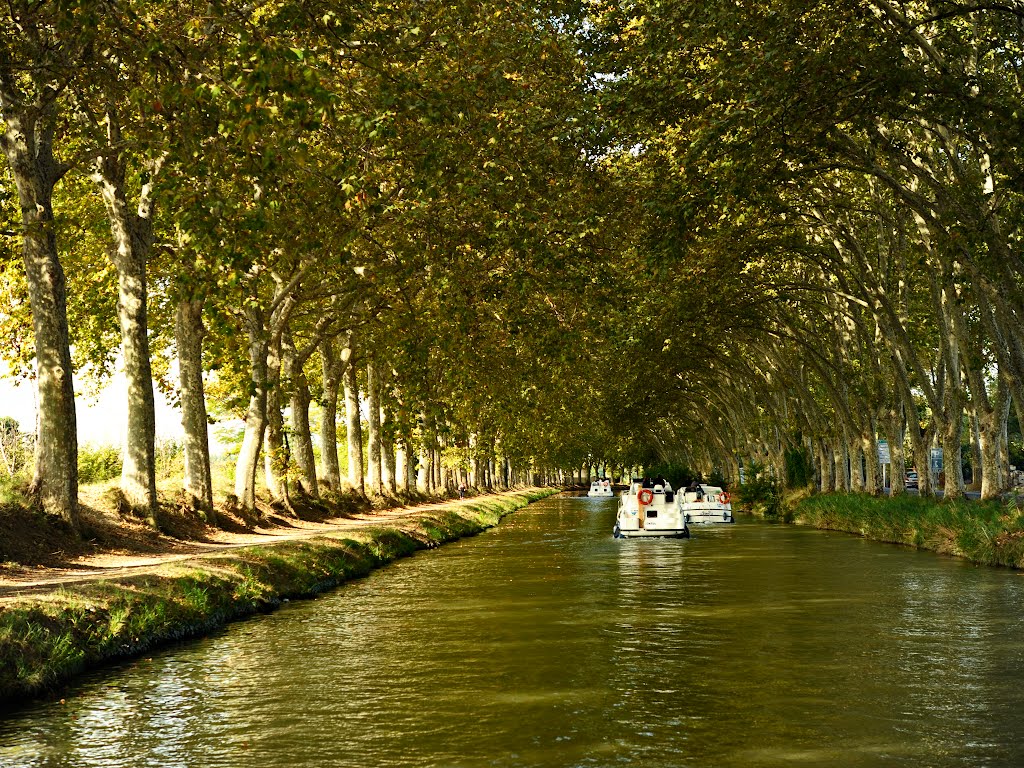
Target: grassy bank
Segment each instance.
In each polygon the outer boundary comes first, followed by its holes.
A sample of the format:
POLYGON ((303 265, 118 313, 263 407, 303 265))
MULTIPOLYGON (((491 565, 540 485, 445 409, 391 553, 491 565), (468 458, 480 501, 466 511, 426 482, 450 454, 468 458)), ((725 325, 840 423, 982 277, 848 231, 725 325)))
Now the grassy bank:
POLYGON ((1024 568, 1024 518, 1019 507, 1013 502, 941 501, 914 496, 876 497, 859 494, 828 494, 807 497, 798 501, 787 510, 786 517, 794 522, 824 529, 849 532, 876 540, 901 544, 965 558, 980 564, 1024 568))
POLYGON ((41 595, 26 596, 0 604, 0 706, 11 707, 31 696, 50 691, 82 671, 109 661, 138 655, 171 641, 198 636, 233 620, 271 610, 286 599, 309 597, 412 553, 479 532, 498 523, 502 517, 556 491, 548 489, 532 490, 477 499, 469 504, 437 508, 401 529, 381 526, 272 545, 232 549, 226 554, 169 565, 124 579, 82 582, 41 595))

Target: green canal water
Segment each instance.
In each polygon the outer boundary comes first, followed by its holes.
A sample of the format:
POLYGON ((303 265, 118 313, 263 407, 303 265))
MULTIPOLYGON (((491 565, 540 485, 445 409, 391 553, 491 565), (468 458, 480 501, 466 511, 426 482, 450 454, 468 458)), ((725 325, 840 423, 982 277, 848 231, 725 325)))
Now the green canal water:
POLYGON ((1008 570, 974 567, 952 559, 825 532, 745 520, 725 529, 699 530, 691 540, 613 540, 614 500, 551 498, 523 510, 492 531, 403 561, 317 599, 300 602, 137 662, 94 674, 63 694, 66 704, 44 702, 7 717, 0 727, 0 764, 6 768, 77 766, 227 767, 612 766, 1024 766, 1024 576, 1008 570))

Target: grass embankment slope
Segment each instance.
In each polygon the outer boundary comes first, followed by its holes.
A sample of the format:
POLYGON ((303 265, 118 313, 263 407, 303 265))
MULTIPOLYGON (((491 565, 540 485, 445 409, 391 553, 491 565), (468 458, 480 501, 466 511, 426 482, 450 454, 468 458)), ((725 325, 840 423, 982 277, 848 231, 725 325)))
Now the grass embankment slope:
POLYGON ((435 507, 402 521, 401 526, 371 525, 267 545, 233 548, 217 554, 175 562, 115 579, 78 581, 46 592, 5 599, 0 606, 0 706, 11 707, 23 699, 51 690, 80 672, 108 661, 136 656, 171 641, 201 635, 232 620, 273 609, 284 600, 312 596, 399 558, 493 527, 506 515, 556 491, 552 489, 529 489, 435 507))
POLYGON ((787 501, 785 519, 796 523, 824 529, 853 533, 875 540, 900 544, 960 557, 981 564, 1024 568, 1024 518, 1016 500, 1003 501, 939 500, 906 495, 891 498, 839 493, 813 496, 799 495, 787 501))

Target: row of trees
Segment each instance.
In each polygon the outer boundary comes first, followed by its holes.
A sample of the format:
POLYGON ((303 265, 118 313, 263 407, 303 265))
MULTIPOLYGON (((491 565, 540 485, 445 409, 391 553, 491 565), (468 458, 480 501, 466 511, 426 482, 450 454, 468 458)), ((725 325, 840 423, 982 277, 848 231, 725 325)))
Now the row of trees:
POLYGON ((6 231, 2 328, 8 362, 37 381, 39 398, 34 488, 46 509, 74 520, 77 499, 73 370, 108 374, 119 353, 130 384, 121 488, 131 506, 155 506, 153 384, 175 393, 185 417, 186 491, 200 509, 214 504, 207 437, 208 405, 246 418, 233 487, 240 504, 252 508, 261 463, 273 499, 329 488, 445 485, 460 468, 476 483, 512 482, 530 470, 672 462, 735 476, 741 459, 781 466, 787 449, 810 450, 821 487, 878 491, 877 437, 888 437, 899 482, 907 443, 919 468, 934 442, 946 449, 946 493, 963 492, 959 457, 965 423, 977 434, 985 496, 1006 487, 1009 408, 1024 405, 1020 231, 1021 10, 1014 4, 868 1, 768 3, 473 4, 360 0, 343 8, 318 0, 72 2, 7 4, 0 41, 0 104, 9 182, 0 186, 6 231), (317 465, 308 413, 314 402, 324 409, 317 465), (341 478, 338 442, 348 445, 348 478, 341 478))
POLYGON ((600 49, 616 78, 617 124, 642 148, 633 164, 651 177, 649 194, 657 210, 650 236, 665 260, 718 271, 713 295, 698 299, 720 329, 704 371, 676 361, 664 371, 689 393, 683 403, 698 404, 704 429, 682 428, 670 444, 696 462, 732 466, 744 456, 782 469, 785 451, 801 447, 813 456, 820 488, 880 491, 877 439, 886 437, 892 450, 894 488, 899 492, 909 460, 921 469, 921 492, 930 494, 929 448, 943 447, 946 495, 963 494, 962 444, 975 444, 983 498, 1007 488, 1009 463, 1008 415, 1024 408, 1024 265, 1021 242, 1024 10, 1019 4, 861 0, 833 3, 803 0, 793 3, 626 4, 603 13, 600 46, 610 39, 625 43, 600 49), (736 310, 728 319, 708 303, 736 310))
POLYGON ((252 508, 261 457, 271 497, 287 500, 290 482, 316 497, 322 484, 341 488, 335 417, 343 394, 347 413, 349 486, 409 484, 417 467, 428 490, 447 481, 440 457, 444 449, 462 450, 477 482, 510 482, 534 464, 552 466, 583 457, 580 444, 551 449, 553 436, 571 425, 564 405, 587 400, 585 386, 567 374, 575 349, 592 327, 575 322, 588 298, 573 282, 591 268, 574 260, 599 238, 601 167, 589 160, 582 63, 557 8, 373 2, 346 6, 314 2, 132 2, 115 4, 85 2, 9 4, 0 52, 0 95, 8 176, 9 258, 5 259, 7 357, 36 378, 39 394, 34 488, 46 509, 74 520, 77 501, 77 442, 72 371, 85 367, 105 375, 119 353, 129 383, 128 422, 121 487, 128 504, 146 510, 155 504, 153 383, 173 389, 185 417, 186 490, 200 509, 213 505, 207 430, 209 400, 246 418, 233 487, 240 504, 252 508), (307 411, 315 398, 324 408, 321 467, 316 467, 307 411), (369 403, 369 467, 362 468, 359 401, 369 403))

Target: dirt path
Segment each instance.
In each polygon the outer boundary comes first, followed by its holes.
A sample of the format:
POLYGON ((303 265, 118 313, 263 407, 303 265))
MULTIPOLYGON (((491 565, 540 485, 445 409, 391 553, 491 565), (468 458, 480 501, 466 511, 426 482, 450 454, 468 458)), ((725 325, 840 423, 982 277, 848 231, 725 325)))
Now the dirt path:
POLYGON ((256 529, 247 533, 215 532, 205 541, 168 541, 168 551, 155 553, 101 552, 72 559, 64 567, 28 567, 11 571, 0 577, 0 604, 20 597, 43 594, 67 585, 142 573, 172 563, 190 561, 222 555, 230 550, 255 545, 265 546, 338 532, 353 531, 380 524, 400 527, 442 507, 456 507, 473 501, 466 499, 356 514, 351 517, 331 519, 320 522, 288 520, 287 525, 256 529))

